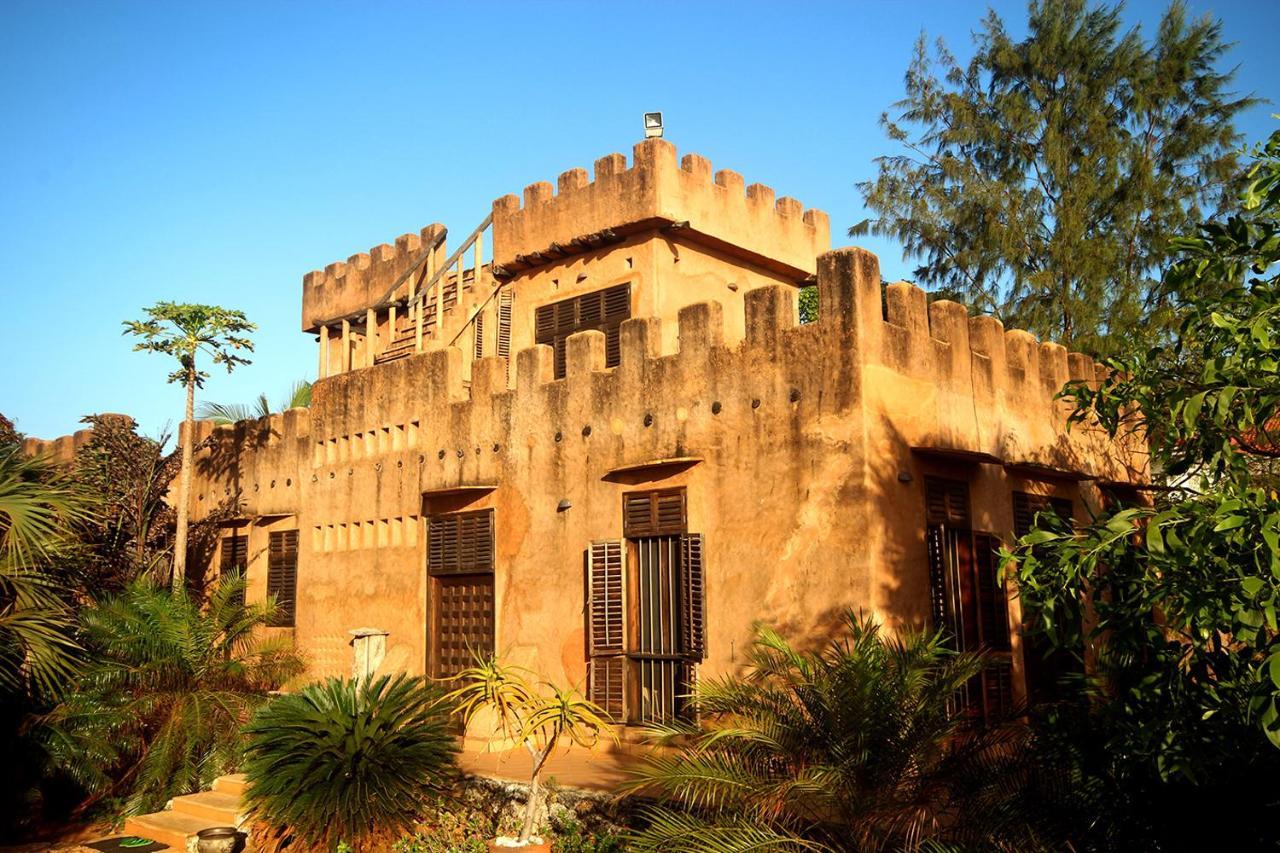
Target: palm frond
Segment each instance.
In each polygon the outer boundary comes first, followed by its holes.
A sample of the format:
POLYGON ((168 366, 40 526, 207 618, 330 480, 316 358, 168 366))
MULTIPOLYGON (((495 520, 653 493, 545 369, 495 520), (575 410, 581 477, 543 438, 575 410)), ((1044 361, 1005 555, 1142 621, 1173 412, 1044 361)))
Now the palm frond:
POLYGON ((42 721, 41 738, 52 760, 95 794, 121 793, 130 812, 154 810, 173 796, 198 790, 236 765, 243 743, 241 728, 269 693, 302 670, 302 659, 276 642, 253 639, 266 623, 263 608, 236 607, 236 582, 214 589, 211 607, 202 607, 185 594, 174 598, 165 588, 138 580, 119 593, 81 611, 81 632, 90 656, 65 697, 42 721))
POLYGON ((834 849, 792 833, 779 830, 766 824, 743 820, 724 822, 709 822, 689 813, 663 808, 652 808, 641 814, 647 825, 643 830, 628 835, 627 840, 630 849, 660 853, 751 853, 755 851, 769 851, 773 853, 796 851, 826 851, 834 849))

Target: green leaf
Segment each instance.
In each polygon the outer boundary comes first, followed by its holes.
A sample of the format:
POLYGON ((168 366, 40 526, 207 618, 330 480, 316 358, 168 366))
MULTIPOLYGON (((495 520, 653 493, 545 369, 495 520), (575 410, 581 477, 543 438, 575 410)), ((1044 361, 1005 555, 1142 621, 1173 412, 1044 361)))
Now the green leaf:
POLYGON ((1244 525, 1246 521, 1245 516, 1234 515, 1230 515, 1218 522, 1213 529, 1214 532, 1223 532, 1236 529, 1244 525))

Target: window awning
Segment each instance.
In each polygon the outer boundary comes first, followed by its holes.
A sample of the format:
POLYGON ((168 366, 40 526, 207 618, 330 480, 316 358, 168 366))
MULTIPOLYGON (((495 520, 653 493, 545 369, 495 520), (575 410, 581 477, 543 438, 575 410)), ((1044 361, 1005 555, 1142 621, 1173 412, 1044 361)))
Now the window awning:
POLYGON ((1094 475, 1080 471, 1029 460, 1023 460, 1014 462, 1007 462, 1004 467, 1008 473, 1033 479, 1040 479, 1061 480, 1075 482, 1097 479, 1094 475))
POLYGON ((912 453, 922 456, 950 461, 974 464, 1002 464, 1002 460, 998 457, 987 452, 957 448, 927 445, 915 445, 910 448, 912 453))
POLYGON ((422 491, 422 498, 429 499, 464 496, 471 497, 480 497, 497 489, 497 484, 474 484, 472 485, 459 485, 426 490, 422 491))

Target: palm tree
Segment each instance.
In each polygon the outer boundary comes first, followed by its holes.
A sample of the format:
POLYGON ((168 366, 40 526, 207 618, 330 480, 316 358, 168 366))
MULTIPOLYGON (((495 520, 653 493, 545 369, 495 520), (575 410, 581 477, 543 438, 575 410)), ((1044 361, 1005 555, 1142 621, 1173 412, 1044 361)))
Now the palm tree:
POLYGON ((59 586, 46 569, 72 546, 71 527, 85 516, 87 501, 67 480, 44 460, 26 457, 19 445, 0 446, 0 688, 19 689, 28 682, 40 690, 51 691, 72 674, 77 645, 72 638, 72 623, 59 586))
POLYGON ((210 305, 159 302, 146 310, 146 320, 124 322, 125 333, 140 337, 133 350, 170 355, 178 361, 179 368, 169 375, 168 382, 182 382, 187 393, 182 440, 172 584, 174 595, 179 597, 186 584, 186 570, 189 498, 193 450, 192 441, 195 390, 202 385, 208 374, 198 369, 197 357, 202 353, 231 372, 237 366, 251 363, 237 353, 241 350, 253 352, 253 343, 246 335, 257 328, 248 321, 243 312, 210 305))
POLYGON ((800 651, 773 630, 761 629, 748 656, 746 673, 700 682, 691 700, 700 723, 651 727, 650 737, 665 748, 646 757, 629 789, 663 802, 648 811, 649 824, 632 839, 636 849, 665 851, 822 850, 923 850, 950 844, 978 845, 981 849, 1033 849, 1037 841, 1006 813, 1017 729, 972 727, 954 702, 958 692, 980 672, 984 660, 977 654, 951 652, 942 634, 910 632, 887 638, 869 617, 847 613, 841 635, 819 651, 800 651))
POLYGON ((91 653, 89 662, 62 702, 43 719, 42 740, 54 763, 79 782, 96 798, 108 794, 124 794, 127 814, 157 809, 173 796, 200 790, 237 764, 243 747, 242 728, 272 691, 304 669, 289 640, 259 640, 260 629, 269 624, 273 604, 242 605, 243 580, 233 577, 218 584, 203 607, 183 589, 176 598, 146 580, 135 581, 120 594, 81 611, 83 643, 91 653))
POLYGON ((311 405, 312 383, 305 380, 297 380, 278 406, 273 408, 266 393, 260 393, 253 404, 203 402, 198 406, 197 413, 199 418, 212 420, 218 424, 230 424, 245 420, 256 420, 277 412, 293 408, 305 408, 311 405))

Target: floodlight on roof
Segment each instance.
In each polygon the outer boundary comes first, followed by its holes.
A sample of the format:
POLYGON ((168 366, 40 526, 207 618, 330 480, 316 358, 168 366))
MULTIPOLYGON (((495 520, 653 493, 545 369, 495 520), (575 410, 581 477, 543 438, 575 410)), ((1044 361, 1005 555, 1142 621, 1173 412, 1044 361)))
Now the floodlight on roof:
POLYGON ((663 120, 661 112, 649 112, 644 114, 644 128, 645 138, 661 138, 663 135, 663 120))

